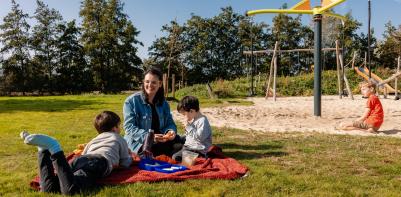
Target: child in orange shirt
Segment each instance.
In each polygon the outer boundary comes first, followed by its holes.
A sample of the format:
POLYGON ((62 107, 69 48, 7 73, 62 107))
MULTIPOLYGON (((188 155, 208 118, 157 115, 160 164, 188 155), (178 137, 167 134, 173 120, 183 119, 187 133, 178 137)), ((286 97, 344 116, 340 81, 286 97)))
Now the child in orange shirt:
POLYGON ((375 94, 376 93, 375 88, 375 84, 371 82, 364 82, 360 84, 360 88, 362 93, 364 97, 368 98, 364 114, 358 119, 355 121, 351 123, 345 123, 340 124, 340 129, 345 130, 353 130, 358 129, 363 130, 374 133, 378 132, 379 129, 383 122, 384 114, 382 105, 379 99, 375 94))

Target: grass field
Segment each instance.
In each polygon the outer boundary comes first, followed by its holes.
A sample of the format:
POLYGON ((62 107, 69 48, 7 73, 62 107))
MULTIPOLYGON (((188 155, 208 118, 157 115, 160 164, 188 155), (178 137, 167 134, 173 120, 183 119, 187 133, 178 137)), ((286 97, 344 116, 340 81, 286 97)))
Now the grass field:
MULTIPOLYGON (((250 168, 250 176, 233 181, 223 180, 191 180, 180 182, 138 183, 121 186, 105 187, 86 195, 95 196, 230 196, 350 196, 399 196, 401 189, 401 139, 385 137, 369 137, 304 133, 274 133, 254 132, 225 128, 213 128, 213 137, 214 143, 222 147, 225 154, 238 160, 250 168)), ((24 129, 34 132, 39 132, 51 135, 59 139, 65 152, 71 152, 77 144, 88 142, 96 133, 92 125, 92 118, 102 110, 112 110, 121 115, 123 102, 127 95, 83 95, 79 96, 31 97, 0 97, 0 196, 35 196, 44 195, 29 189, 29 182, 37 173, 36 148, 25 145, 19 137, 19 132, 24 129)), ((232 99, 230 100, 201 100, 202 107, 250 103, 232 99)), ((175 110, 175 102, 170 107, 175 110)))

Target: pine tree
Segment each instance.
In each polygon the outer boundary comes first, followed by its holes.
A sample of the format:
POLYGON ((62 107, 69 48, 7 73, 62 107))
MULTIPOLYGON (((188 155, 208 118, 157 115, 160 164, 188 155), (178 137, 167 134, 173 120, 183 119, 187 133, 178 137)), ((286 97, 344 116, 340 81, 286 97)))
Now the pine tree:
POLYGON ((137 52, 136 44, 142 44, 135 38, 139 33, 133 25, 128 19, 127 15, 123 13, 123 4, 118 0, 86 0, 82 3, 80 15, 83 19, 82 21, 83 33, 81 39, 83 43, 85 51, 90 63, 93 73, 95 86, 102 92, 114 92, 128 88, 133 85, 135 73, 139 73, 139 65, 142 62, 136 54, 137 52))
POLYGON ((110 52, 110 59, 112 60, 111 67, 113 75, 111 77, 112 80, 109 83, 108 90, 114 92, 128 89, 135 85, 137 85, 142 73, 139 66, 142 62, 140 58, 136 54, 138 50, 137 49, 136 45, 143 45, 135 38, 138 36, 139 32, 134 26, 130 20, 128 20, 128 16, 123 12, 123 4, 118 0, 110 0, 108 6, 107 13, 110 19, 109 24, 112 24, 109 30, 112 39, 111 40, 109 52, 110 52))
POLYGON ((62 22, 62 17, 58 11, 50 8, 40 0, 37 0, 37 6, 34 17, 38 23, 33 27, 33 33, 31 41, 31 46, 34 51, 35 55, 33 60, 35 65, 35 70, 37 71, 38 77, 42 77, 44 84, 38 84, 46 90, 51 92, 55 90, 55 82, 53 76, 55 73, 55 68, 57 64, 57 41, 60 34, 58 27, 62 22))
POLYGON ((0 52, 3 56, 2 62, 3 72, 3 84, 5 91, 9 92, 14 91, 20 91, 24 92, 29 90, 28 83, 30 71, 29 60, 30 56, 28 47, 29 35, 29 31, 30 25, 26 22, 29 16, 23 12, 20 8, 19 4, 12 0, 12 6, 11 10, 3 19, 3 24, 0 25, 0 38, 3 45, 0 52))
POLYGON ((84 55, 83 46, 79 43, 80 29, 76 25, 75 20, 74 20, 66 24, 60 24, 58 28, 59 28, 62 33, 60 37, 58 38, 57 43, 58 64, 55 70, 57 72, 56 81, 57 87, 57 91, 62 92, 75 93, 79 93, 92 90, 93 86, 93 79, 92 74, 87 65, 84 55))

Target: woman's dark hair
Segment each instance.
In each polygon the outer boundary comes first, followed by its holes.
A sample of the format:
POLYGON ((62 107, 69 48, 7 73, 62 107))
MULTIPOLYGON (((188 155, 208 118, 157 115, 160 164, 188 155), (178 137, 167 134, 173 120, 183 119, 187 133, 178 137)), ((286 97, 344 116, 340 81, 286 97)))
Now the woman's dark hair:
POLYGON ((200 107, 199 106, 199 102, 197 98, 193 96, 184 96, 177 105, 177 111, 184 111, 188 112, 192 109, 196 111, 199 111, 200 107))
MULTIPOLYGON (((155 98, 154 96, 153 103, 156 104, 162 104, 165 99, 164 95, 164 91, 163 87, 160 87, 156 93, 155 98)), ((151 68, 147 70, 144 74, 145 77, 148 73, 149 74, 157 76, 160 81, 162 81, 163 77, 161 70, 156 67, 151 67, 151 68)), ((144 83, 142 83, 142 91, 145 96, 146 99, 149 103, 148 99, 149 99, 144 87, 144 83)))
POLYGON ((115 127, 118 127, 120 122, 121 121, 119 116, 115 113, 111 111, 103 111, 103 112, 97 115, 94 120, 94 126, 98 132, 98 133, 109 132, 115 127))

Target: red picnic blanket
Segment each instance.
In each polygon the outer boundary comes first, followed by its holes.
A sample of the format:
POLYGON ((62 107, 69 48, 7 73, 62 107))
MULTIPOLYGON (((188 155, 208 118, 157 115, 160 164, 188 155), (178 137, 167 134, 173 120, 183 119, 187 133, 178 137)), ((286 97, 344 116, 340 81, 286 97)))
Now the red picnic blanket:
MULTIPOLYGON (((98 183, 101 184, 111 185, 133 183, 140 181, 150 182, 165 181, 179 181, 187 179, 235 179, 243 176, 248 172, 248 168, 232 158, 226 157, 223 154, 220 147, 212 146, 208 153, 208 158, 196 158, 195 165, 191 166, 186 170, 168 174, 154 171, 148 171, 139 169, 138 165, 139 159, 137 156, 133 155, 135 163, 130 168, 126 169, 115 169, 109 176, 99 179, 98 183)), ((39 182, 39 176, 37 176, 31 181, 30 185, 33 189, 38 190, 40 189, 39 182)), ((77 155, 72 154, 66 157, 68 161, 72 160, 77 155)))

